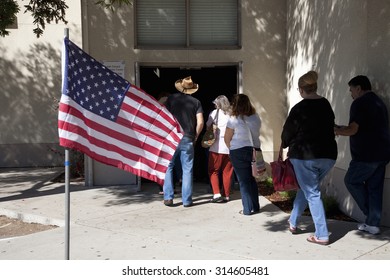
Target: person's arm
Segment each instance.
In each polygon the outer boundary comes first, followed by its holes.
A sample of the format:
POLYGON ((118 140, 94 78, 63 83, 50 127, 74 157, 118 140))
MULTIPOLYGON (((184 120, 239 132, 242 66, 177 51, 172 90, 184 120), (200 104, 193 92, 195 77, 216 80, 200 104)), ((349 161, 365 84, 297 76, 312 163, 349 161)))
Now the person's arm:
POLYGON ((290 146, 290 145, 295 139, 297 135, 299 128, 300 127, 302 123, 301 119, 303 114, 305 113, 299 108, 301 107, 294 106, 291 110, 283 126, 281 137, 282 142, 281 144, 283 148, 286 148, 290 146))
POLYGON ((336 136, 350 136, 354 135, 358 132, 359 126, 356 122, 352 122, 347 126, 340 126, 336 125, 334 129, 334 132, 336 136))
POLYGON ((224 140, 226 145, 230 150, 230 144, 234 133, 234 129, 227 127, 226 128, 224 136, 224 140))
POLYGON ((207 129, 208 128, 212 125, 213 125, 214 121, 213 110, 209 115, 207 120, 205 124, 207 129))
POLYGON ((204 122, 203 113, 197 113, 196 116, 197 122, 196 127, 196 131, 195 142, 196 142, 200 134, 201 133, 204 126, 204 122))

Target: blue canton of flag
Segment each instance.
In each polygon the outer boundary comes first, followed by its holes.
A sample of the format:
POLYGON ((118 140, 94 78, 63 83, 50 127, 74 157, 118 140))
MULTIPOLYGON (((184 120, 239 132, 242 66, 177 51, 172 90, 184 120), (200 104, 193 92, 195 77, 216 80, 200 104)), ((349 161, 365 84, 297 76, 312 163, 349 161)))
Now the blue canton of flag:
POLYGON ((68 78, 63 92, 84 108, 109 120, 115 121, 118 115, 122 103, 126 93, 131 84, 127 81, 101 64, 84 52, 69 40, 65 38, 65 43, 69 49, 67 74, 68 78))

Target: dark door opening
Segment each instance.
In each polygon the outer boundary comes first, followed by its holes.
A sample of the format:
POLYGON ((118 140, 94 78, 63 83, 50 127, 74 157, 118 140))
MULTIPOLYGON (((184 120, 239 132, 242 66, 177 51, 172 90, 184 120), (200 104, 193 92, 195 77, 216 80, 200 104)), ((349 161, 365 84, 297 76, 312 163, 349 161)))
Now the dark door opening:
MULTIPOLYGON (((201 102, 204 112, 204 118, 206 123, 210 112, 215 108, 212 102, 218 95, 226 95, 230 101, 234 94, 238 94, 238 65, 232 65, 230 66, 198 67, 189 68, 169 67, 140 66, 140 88, 157 99, 160 93, 164 92, 173 93, 177 91, 174 85, 176 80, 190 76, 195 83, 199 84, 199 90, 191 96, 196 98, 201 102)), ((194 182, 208 182, 207 161, 207 149, 200 147, 200 141, 198 141, 195 147, 194 172, 194 182)))

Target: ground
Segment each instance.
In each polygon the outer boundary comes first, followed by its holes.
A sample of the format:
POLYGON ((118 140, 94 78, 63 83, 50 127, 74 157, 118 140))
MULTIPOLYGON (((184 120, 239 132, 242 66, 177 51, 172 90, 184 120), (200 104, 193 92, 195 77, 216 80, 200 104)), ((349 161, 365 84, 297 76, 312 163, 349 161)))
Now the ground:
MULTIPOLYGON (((273 187, 263 182, 258 183, 259 189, 260 194, 266 198, 275 205, 279 208, 286 213, 290 213, 293 207, 293 199, 287 196, 283 193, 277 192, 274 191, 273 187)), ((343 213, 337 207, 330 210, 332 211, 327 211, 326 215, 328 219, 347 221, 355 222, 356 221, 343 213)), ((310 215, 310 213, 307 209, 303 215, 310 215)))
MULTIPOLYGON (((55 228, 56 226, 37 224, 38 223, 27 223, 20 220, 11 218, 4 216, 0 216, 0 239, 26 235, 55 228)), ((275 192, 272 186, 270 186, 264 183, 259 183, 259 188, 260 194, 266 198, 283 211, 287 213, 291 212, 293 203, 293 199, 290 198, 283 193, 275 192)), ((336 209, 336 211, 332 211, 332 213, 327 213, 327 218, 331 219, 349 221, 354 221, 354 220, 342 213, 340 210, 336 209)), ((311 215, 307 210, 304 215, 311 215)))
POLYGON ((0 239, 9 238, 13 237, 26 235, 55 228, 58 226, 36 224, 38 223, 27 223, 22 221, 18 219, 11 218, 4 216, 0 216, 0 239))

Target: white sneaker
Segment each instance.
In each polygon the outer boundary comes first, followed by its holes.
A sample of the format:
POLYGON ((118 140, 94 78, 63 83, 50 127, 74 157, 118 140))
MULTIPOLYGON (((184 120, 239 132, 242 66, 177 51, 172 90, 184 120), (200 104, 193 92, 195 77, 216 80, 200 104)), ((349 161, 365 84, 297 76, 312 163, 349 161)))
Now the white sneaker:
POLYGON ((380 233, 380 228, 375 226, 370 226, 364 223, 360 224, 358 224, 358 230, 367 232, 371 234, 375 235, 380 233))

